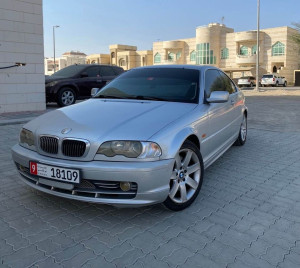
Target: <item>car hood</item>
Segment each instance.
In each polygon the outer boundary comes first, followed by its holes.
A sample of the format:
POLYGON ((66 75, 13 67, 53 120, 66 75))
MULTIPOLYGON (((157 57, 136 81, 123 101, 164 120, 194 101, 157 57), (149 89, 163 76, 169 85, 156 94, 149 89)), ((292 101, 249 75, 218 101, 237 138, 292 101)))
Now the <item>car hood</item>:
POLYGON ((71 79, 69 78, 57 76, 56 77, 48 76, 50 77, 46 77, 45 80, 45 84, 47 84, 54 81, 57 81, 71 79))
POLYGON ((80 103, 50 112, 41 116, 26 124, 25 128, 35 132, 36 135, 48 134, 60 137, 65 137, 82 138, 91 141, 97 141, 101 143, 110 140, 137 140, 146 141, 162 128, 193 110, 198 104, 171 102, 151 101, 100 99, 92 99, 80 103), (72 130, 66 134, 61 134, 62 130, 68 128, 72 130))

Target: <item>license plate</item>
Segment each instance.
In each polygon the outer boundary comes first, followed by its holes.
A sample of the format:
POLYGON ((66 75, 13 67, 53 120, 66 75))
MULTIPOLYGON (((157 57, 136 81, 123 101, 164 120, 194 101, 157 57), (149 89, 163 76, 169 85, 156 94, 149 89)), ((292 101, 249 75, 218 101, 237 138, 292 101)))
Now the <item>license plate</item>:
POLYGON ((80 183, 80 175, 79 170, 52 166, 34 162, 30 162, 30 172, 33 176, 34 175, 55 180, 77 184, 80 183))

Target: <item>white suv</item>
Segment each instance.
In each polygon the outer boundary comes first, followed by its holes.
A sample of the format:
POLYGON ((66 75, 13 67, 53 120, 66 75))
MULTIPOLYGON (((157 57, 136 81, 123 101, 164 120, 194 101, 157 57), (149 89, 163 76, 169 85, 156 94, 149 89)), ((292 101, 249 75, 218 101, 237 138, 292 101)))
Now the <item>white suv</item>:
POLYGON ((272 86, 272 87, 281 85, 285 87, 287 86, 287 82, 285 78, 284 77, 280 77, 276 75, 272 74, 266 74, 264 75, 263 75, 261 80, 261 84, 263 87, 268 86, 272 86))

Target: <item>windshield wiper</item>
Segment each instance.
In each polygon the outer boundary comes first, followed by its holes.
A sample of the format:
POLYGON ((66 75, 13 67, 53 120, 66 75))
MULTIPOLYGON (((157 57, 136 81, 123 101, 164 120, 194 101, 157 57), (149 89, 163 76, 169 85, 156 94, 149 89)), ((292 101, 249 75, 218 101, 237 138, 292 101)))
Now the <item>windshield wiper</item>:
POLYGON ((151 100, 162 101, 166 101, 168 100, 161 98, 157 97, 143 96, 139 95, 137 96, 133 96, 127 97, 131 99, 146 100, 151 100))
POLYGON ((99 95, 95 98, 102 98, 117 99, 126 99, 126 97, 119 96, 109 95, 101 95, 103 94, 99 95))

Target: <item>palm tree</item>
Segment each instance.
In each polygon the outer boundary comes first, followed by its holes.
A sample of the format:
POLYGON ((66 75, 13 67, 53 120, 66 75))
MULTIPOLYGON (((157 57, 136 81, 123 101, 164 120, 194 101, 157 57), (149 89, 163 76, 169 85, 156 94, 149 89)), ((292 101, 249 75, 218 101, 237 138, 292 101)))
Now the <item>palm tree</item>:
POLYGON ((300 23, 292 23, 295 27, 295 28, 298 32, 298 34, 293 35, 292 38, 300 47, 300 23))

